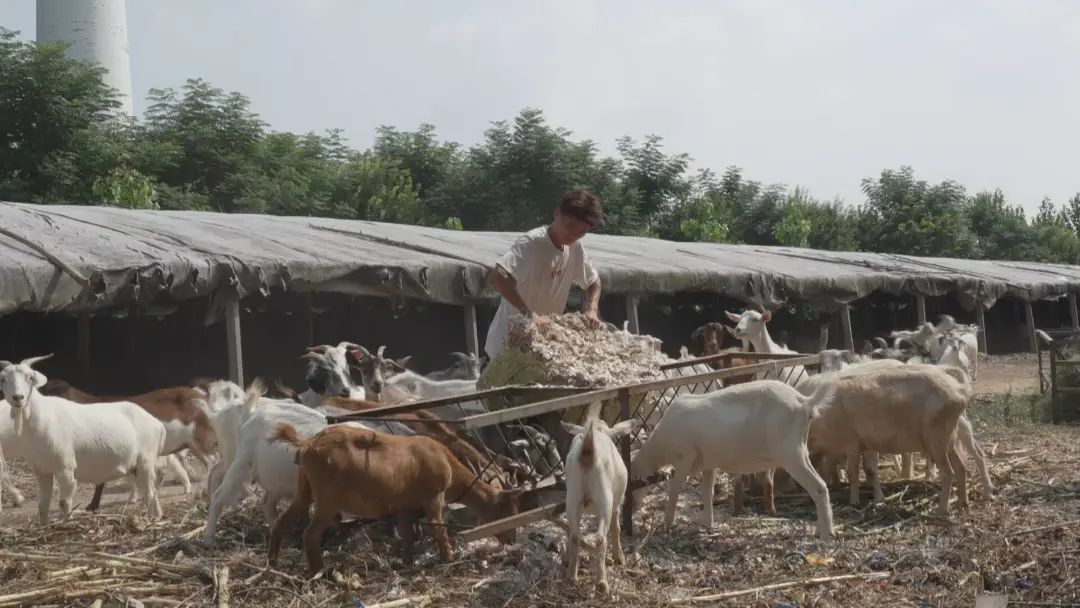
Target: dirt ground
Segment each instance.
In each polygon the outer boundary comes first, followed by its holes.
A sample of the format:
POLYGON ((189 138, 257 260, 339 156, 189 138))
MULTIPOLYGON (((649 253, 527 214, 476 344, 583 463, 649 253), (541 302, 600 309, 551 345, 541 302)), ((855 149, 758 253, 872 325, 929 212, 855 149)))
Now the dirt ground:
MULTIPOLYGON (((778 517, 764 516, 757 500, 750 503, 752 515, 734 518, 729 515, 726 492, 716 497, 716 527, 708 531, 699 524, 702 508, 696 482, 681 495, 675 529, 660 530, 665 492, 655 487, 634 518, 635 534, 622 540, 627 564, 609 567, 613 593, 605 597, 593 586, 593 561, 585 557, 579 583, 567 584, 561 560, 566 535, 550 521, 520 529, 516 544, 503 546, 489 540, 457 544, 454 562, 441 564, 429 540, 415 565, 406 566, 398 559, 390 529, 380 524, 339 529, 325 539, 326 560, 335 570, 315 580, 305 580, 298 531, 287 541, 279 571, 264 571, 266 528, 255 495, 224 516, 217 545, 210 548, 195 542, 207 513, 200 483, 190 496, 171 483, 163 488, 164 519, 147 523, 140 505, 127 505, 122 483, 111 484, 99 516, 80 512, 67 522, 34 527, 36 486, 21 463, 8 463, 28 503, 0 513, 0 605, 88 605, 102 597, 108 607, 136 597, 144 605, 214 605, 226 588, 233 606, 368 606, 379 605, 490 606, 653 606, 683 604, 734 606, 973 606, 978 592, 1008 594, 1011 605, 1044 606, 1080 605, 1080 428, 998 420, 988 413, 1000 409, 1001 394, 1020 395, 1037 391, 1033 356, 996 357, 981 362, 971 414, 997 490, 990 502, 972 470, 972 505, 943 520, 933 515, 939 485, 922 480, 896 480, 882 462, 887 501, 879 505, 847 506, 845 488, 830 488, 838 538, 830 546, 815 541, 813 505, 800 491, 777 496, 778 517), (228 584, 222 585, 222 568, 228 567, 228 584)), ((81 487, 77 503, 86 504, 92 490, 81 487)))

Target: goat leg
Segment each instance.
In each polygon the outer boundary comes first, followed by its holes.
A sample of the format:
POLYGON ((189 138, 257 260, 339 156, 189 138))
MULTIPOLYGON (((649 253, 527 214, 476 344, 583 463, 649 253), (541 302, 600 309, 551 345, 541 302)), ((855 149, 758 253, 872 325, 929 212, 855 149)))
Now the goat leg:
POLYGON ((98 511, 103 493, 104 488, 104 484, 96 484, 92 499, 86 508, 87 511, 94 512, 98 511))

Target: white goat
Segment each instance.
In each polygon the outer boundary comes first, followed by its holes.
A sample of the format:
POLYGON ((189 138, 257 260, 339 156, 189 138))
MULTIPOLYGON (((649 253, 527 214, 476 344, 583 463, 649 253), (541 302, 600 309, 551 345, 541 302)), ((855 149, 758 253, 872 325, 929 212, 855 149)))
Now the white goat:
POLYGON ((447 380, 433 380, 407 369, 389 378, 385 382, 387 388, 398 386, 405 388, 422 400, 436 399, 457 396, 476 392, 476 380, 451 379, 447 380))
MULTIPOLYGON (((327 426, 326 414, 337 415, 350 412, 329 405, 313 409, 290 400, 274 400, 261 398, 265 387, 257 379, 249 388, 243 401, 207 406, 217 412, 211 421, 218 436, 222 458, 209 477, 208 492, 212 497, 202 541, 212 545, 222 509, 236 504, 241 499, 247 484, 255 481, 264 491, 262 506, 267 522, 272 524, 277 516, 277 505, 281 500, 291 498, 296 489, 298 470, 295 460, 295 450, 287 445, 271 441, 270 436, 280 423, 287 423, 293 426, 303 438, 310 437, 327 426)), ((405 426, 394 421, 382 423, 345 423, 352 426, 409 435, 414 433, 405 426)), ((210 399, 214 398, 213 387, 210 399)))
POLYGON ((609 590, 606 567, 607 543, 610 538, 615 564, 622 564, 624 560, 621 547, 619 513, 627 482, 627 470, 613 439, 633 431, 634 420, 624 421, 610 427, 599 417, 599 403, 591 406, 584 427, 563 422, 563 427, 575 436, 571 444, 566 463, 566 492, 565 505, 569 531, 567 543, 568 559, 568 580, 577 581, 579 550, 581 535, 581 514, 592 511, 597 517, 597 552, 595 556, 598 586, 604 594, 609 590))
MULTIPOLYGON (((771 312, 767 311, 762 313, 752 310, 747 310, 738 315, 725 311, 729 319, 737 324, 732 332, 735 337, 743 342, 743 350, 749 352, 751 348, 755 352, 775 354, 796 354, 796 352, 778 344, 772 339, 765 325, 773 318, 771 312)), ((794 386, 805 377, 805 369, 802 365, 788 367, 782 372, 775 372, 777 374, 784 373, 783 381, 788 384, 794 386)), ((756 375, 756 379, 764 379, 774 372, 763 372, 756 375)), ((773 375, 773 379, 780 379, 778 375, 773 375)))
MULTIPOLYGON (((807 447, 807 432, 817 411, 828 403, 836 388, 830 384, 822 385, 812 396, 806 397, 787 384, 774 380, 761 380, 738 385, 703 395, 682 395, 673 402, 649 438, 635 456, 631 465, 632 478, 643 479, 670 463, 674 465, 674 473, 668 483, 668 499, 665 524, 673 525, 676 503, 688 476, 696 472, 703 472, 705 525, 713 527, 713 497, 716 468, 732 474, 750 474, 781 467, 810 494, 817 511, 817 531, 822 540, 830 540, 833 533, 832 514, 827 487, 810 462, 807 447)), ((643 489, 635 492, 635 505, 639 504, 643 489)))
POLYGON ((481 360, 473 353, 450 352, 450 356, 455 361, 448 368, 431 372, 425 376, 430 380, 436 381, 451 380, 477 380, 480 375, 481 360))
POLYGON ((161 422, 136 404, 124 402, 83 405, 60 398, 42 395, 35 390, 47 381, 46 376, 31 368, 33 364, 49 358, 52 354, 25 359, 19 365, 0 360, 0 388, 10 404, 20 451, 37 476, 39 495, 39 517, 42 524, 48 523, 54 476, 59 486, 59 505, 64 518, 69 518, 77 480, 97 484, 134 474, 137 487, 142 495, 151 520, 160 515, 156 484, 156 464, 165 444, 165 430, 161 422))

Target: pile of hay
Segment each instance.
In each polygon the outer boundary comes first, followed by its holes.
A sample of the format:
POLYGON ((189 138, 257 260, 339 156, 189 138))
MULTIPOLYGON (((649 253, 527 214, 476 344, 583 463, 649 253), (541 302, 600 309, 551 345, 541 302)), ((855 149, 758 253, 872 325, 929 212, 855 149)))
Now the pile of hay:
POLYGON ((490 363, 477 385, 480 389, 516 384, 534 384, 599 388, 636 383, 665 378, 659 366, 672 361, 660 351, 660 341, 655 337, 630 334, 607 324, 595 329, 588 327, 584 316, 580 312, 553 316, 550 323, 541 327, 525 321, 519 316, 512 318, 505 347, 490 363))

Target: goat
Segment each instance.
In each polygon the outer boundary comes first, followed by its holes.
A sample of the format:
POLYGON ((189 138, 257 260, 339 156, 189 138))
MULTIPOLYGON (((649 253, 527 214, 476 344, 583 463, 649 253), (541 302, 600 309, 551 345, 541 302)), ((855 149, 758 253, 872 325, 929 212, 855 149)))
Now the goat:
POLYGON ((165 446, 165 429, 163 424, 137 405, 126 402, 80 405, 59 397, 41 395, 37 389, 47 383, 47 378, 31 366, 49 358, 52 354, 26 359, 17 364, 0 360, 0 387, 10 406, 20 451, 36 473, 39 489, 39 519, 42 524, 48 523, 54 476, 59 484, 59 505, 65 520, 70 515, 76 480, 99 484, 134 473, 136 485, 143 497, 150 519, 156 519, 161 513, 157 498, 155 465, 165 446))
MULTIPOLYGON (((682 395, 675 400, 631 463, 632 476, 636 479, 645 478, 667 464, 674 464, 675 471, 668 483, 668 499, 665 522, 669 528, 673 523, 676 504, 688 476, 696 472, 703 472, 705 525, 711 528, 713 524, 712 505, 716 468, 734 474, 746 474, 781 467, 809 493, 817 509, 817 531, 822 540, 830 540, 833 533, 832 514, 827 487, 810 462, 806 440, 808 429, 817 412, 831 400, 835 387, 826 383, 807 398, 787 384, 774 380, 760 380, 701 395, 682 395)), ((640 504, 642 490, 635 491, 634 502, 640 504)))
MULTIPOLYGON (((190 449, 205 466, 209 467, 212 456, 216 450, 216 440, 207 414, 193 402, 206 396, 203 390, 184 386, 165 388, 130 397, 98 397, 82 391, 59 379, 52 379, 39 391, 44 395, 58 396, 76 403, 85 404, 124 401, 135 403, 163 423, 166 434, 166 443, 162 455, 166 457, 159 468, 166 466, 174 472, 185 489, 185 493, 190 492, 191 483, 188 472, 180 459, 175 456, 179 451, 190 449)), ((95 492, 86 510, 97 511, 103 494, 104 483, 95 486, 95 492)))
MULTIPOLYGON (((428 437, 402 437, 341 425, 330 426, 305 440, 291 424, 280 423, 272 438, 298 449, 299 471, 292 502, 272 526, 267 560, 272 568, 276 566, 284 531, 314 505, 314 513, 304 534, 304 546, 310 573, 316 573, 324 567, 320 545, 322 533, 341 512, 368 518, 396 517, 405 562, 412 559, 415 513, 422 510, 432 523, 442 559, 446 562, 453 560, 448 532, 443 525, 443 509, 449 502, 460 502, 478 511, 483 522, 517 514, 520 491, 500 491, 479 479, 455 458, 446 446, 428 437)), ((513 542, 511 532, 501 535, 503 541, 513 542)))
MULTIPOLYGON (((768 311, 762 313, 752 310, 745 310, 740 315, 725 311, 728 318, 737 324, 732 332, 735 337, 743 342, 744 351, 748 351, 752 348, 754 352, 774 354, 798 354, 792 350, 782 346, 773 341, 765 324, 772 320, 772 313, 768 311)), ((788 384, 794 386, 805 376, 805 368, 801 366, 792 366, 787 369, 787 374, 783 381, 788 384)), ((757 379, 766 379, 769 373, 758 374, 757 379)))
POLYGON ((436 399, 457 396, 476 392, 476 380, 462 380, 458 379, 438 380, 432 380, 409 370, 405 369, 385 381, 386 388, 397 387, 403 387, 421 400, 436 399))
POLYGON ((351 377, 347 355, 361 348, 350 342, 340 342, 337 346, 323 345, 308 347, 306 352, 301 358, 309 362, 306 378, 308 389, 300 394, 301 402, 313 408, 327 396, 338 396, 353 399, 366 399, 365 388, 357 387, 351 377))
POLYGON ((621 422, 610 428, 599 416, 599 402, 590 408, 589 416, 583 427, 562 421, 563 427, 574 436, 567 456, 565 509, 569 528, 567 544, 568 558, 568 579, 573 582, 577 581, 579 550, 581 538, 580 519, 583 512, 590 511, 596 513, 598 550, 595 556, 598 586, 605 595, 609 589, 606 569, 607 543, 610 538, 615 564, 622 564, 624 560, 621 547, 619 514, 621 504, 627 485, 627 471, 613 439, 632 432, 634 420, 621 422))
MULTIPOLYGON (((883 361, 867 365, 858 371, 823 374, 806 379, 798 388, 804 394, 832 385, 837 395, 832 404, 824 409, 810 426, 808 442, 811 451, 846 457, 851 504, 859 505, 858 466, 865 453, 896 453, 924 451, 942 470, 942 486, 938 510, 943 515, 947 514, 954 473, 959 489, 960 504, 967 504, 966 467, 956 448, 956 423, 971 396, 970 387, 940 368, 925 365, 879 366, 883 361)), ((880 500, 882 495, 874 461, 873 483, 875 499, 880 500)))
POLYGON ((454 361, 448 368, 431 372, 425 376, 430 380, 436 381, 449 380, 477 380, 480 375, 481 360, 473 353, 450 352, 450 356, 454 361))
POLYGON ((413 400, 417 397, 405 388, 399 387, 385 391, 389 394, 383 395, 384 391, 387 387, 387 380, 395 374, 406 371, 406 365, 412 356, 407 356, 397 360, 384 357, 385 345, 378 347, 376 354, 372 355, 367 349, 361 346, 351 352, 357 363, 357 367, 360 373, 367 398, 372 401, 376 401, 385 405, 413 400))

